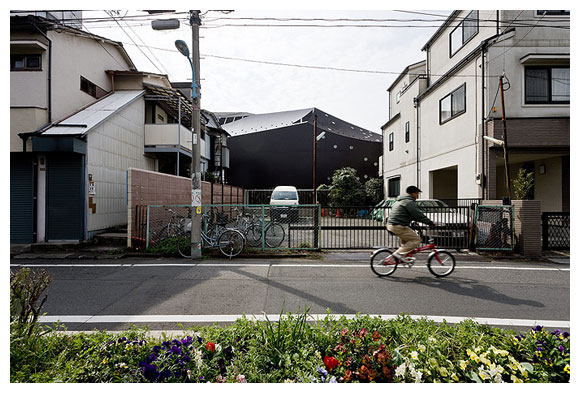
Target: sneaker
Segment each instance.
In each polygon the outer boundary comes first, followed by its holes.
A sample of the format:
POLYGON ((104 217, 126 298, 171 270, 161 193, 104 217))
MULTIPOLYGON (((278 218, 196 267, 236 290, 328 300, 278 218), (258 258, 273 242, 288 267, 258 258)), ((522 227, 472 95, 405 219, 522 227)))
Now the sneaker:
POLYGON ((391 255, 394 257, 398 259, 400 261, 398 262, 408 263, 409 261, 409 259, 396 252, 395 252, 391 255))
POLYGON ((383 259, 383 265, 396 265, 397 263, 397 261, 392 255, 387 257, 383 259))

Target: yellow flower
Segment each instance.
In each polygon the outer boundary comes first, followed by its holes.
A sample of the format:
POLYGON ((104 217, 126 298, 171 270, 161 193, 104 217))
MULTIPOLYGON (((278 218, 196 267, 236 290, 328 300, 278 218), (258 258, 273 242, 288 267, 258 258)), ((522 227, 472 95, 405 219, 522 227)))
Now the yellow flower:
POLYGON ((569 364, 566 364, 565 368, 564 366, 564 371, 568 373, 569 375, 570 373, 570 368, 569 364))
POLYGON ((482 371, 480 371, 478 375, 479 375, 482 380, 484 380, 488 378, 488 376, 482 371))
POLYGON ((439 370, 440 375, 444 377, 448 376, 448 372, 445 367, 440 367, 439 370))
POLYGON ((467 366, 467 362, 463 360, 460 360, 459 365, 462 371, 464 371, 465 370, 467 366))
POLYGON ((512 382, 517 383, 523 383, 523 381, 514 375, 511 375, 511 378, 512 382))
POLYGON ((457 382, 459 381, 459 379, 455 373, 454 372, 451 376, 452 379, 457 382))
POLYGON ((411 358, 415 360, 418 360, 418 353, 415 351, 414 351, 410 353, 411 358))
POLYGON ((102 362, 102 364, 106 364, 108 360, 108 358, 104 358, 102 362))

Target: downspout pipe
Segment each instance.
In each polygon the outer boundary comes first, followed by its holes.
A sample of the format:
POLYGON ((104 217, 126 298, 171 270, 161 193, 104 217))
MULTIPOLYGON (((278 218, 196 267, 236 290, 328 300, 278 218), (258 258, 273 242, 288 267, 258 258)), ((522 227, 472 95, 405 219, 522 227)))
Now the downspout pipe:
POLYGON ((484 44, 481 49, 481 115, 481 172, 480 176, 481 192, 482 199, 485 199, 485 194, 487 179, 485 168, 485 144, 484 140, 485 132, 485 120, 486 116, 485 99, 485 51, 486 45, 484 44))

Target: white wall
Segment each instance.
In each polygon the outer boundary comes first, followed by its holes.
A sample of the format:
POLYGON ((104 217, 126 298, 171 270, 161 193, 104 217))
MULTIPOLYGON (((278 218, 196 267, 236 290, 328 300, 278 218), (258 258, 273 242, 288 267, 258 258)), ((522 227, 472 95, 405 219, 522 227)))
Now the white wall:
POLYGON ((431 83, 435 82, 474 49, 484 40, 496 34, 496 10, 479 10, 479 26, 478 33, 458 51, 450 57, 450 44, 449 35, 471 11, 469 10, 463 10, 458 16, 427 49, 429 61, 429 71, 431 75, 431 83), (494 22, 486 22, 482 20, 490 20, 494 22))
MULTIPOLYGON (((130 167, 155 171, 155 160, 144 156, 144 99, 138 99, 87 134, 87 174, 92 174, 97 194, 92 197, 97 209, 95 215, 87 206, 87 231, 93 231, 127 223, 127 209, 126 200, 127 196, 126 171, 130 167)), ((88 175, 86 180, 88 185, 88 175)))

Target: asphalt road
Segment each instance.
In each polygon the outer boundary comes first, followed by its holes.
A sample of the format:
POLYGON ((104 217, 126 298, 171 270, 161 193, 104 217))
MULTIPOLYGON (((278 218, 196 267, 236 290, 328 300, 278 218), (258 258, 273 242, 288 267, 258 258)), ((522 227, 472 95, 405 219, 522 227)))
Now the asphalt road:
POLYGON ((152 329, 175 329, 181 321, 185 327, 195 323, 226 323, 241 315, 256 316, 267 314, 272 318, 282 312, 300 312, 309 306, 311 314, 366 314, 388 316, 401 313, 447 319, 478 318, 492 325, 528 328, 538 323, 570 330, 570 278, 569 265, 515 262, 469 262, 459 260, 455 271, 447 278, 437 278, 431 275, 422 260, 411 269, 399 268, 391 278, 377 278, 368 267, 367 253, 347 254, 324 260, 284 259, 253 259, 215 260, 192 264, 183 259, 134 259, 82 261, 55 260, 11 261, 11 268, 31 265, 48 270, 53 278, 43 312, 48 314, 41 319, 48 324, 56 320, 64 321, 70 330, 90 330, 94 328, 117 330, 127 328, 130 324, 147 325, 152 329))

